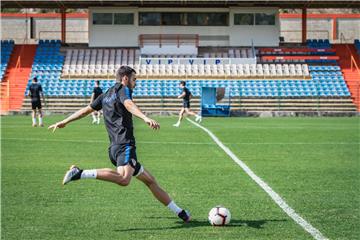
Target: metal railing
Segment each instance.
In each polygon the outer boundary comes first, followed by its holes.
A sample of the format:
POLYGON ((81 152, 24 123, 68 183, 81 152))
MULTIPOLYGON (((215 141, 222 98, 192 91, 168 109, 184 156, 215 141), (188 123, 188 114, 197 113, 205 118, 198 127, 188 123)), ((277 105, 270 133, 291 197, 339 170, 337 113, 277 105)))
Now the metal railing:
MULTIPOLYGON (((340 42, 345 44, 347 50, 349 55, 350 55, 350 68, 351 72, 355 72, 356 71, 359 76, 356 81, 349 81, 350 83, 353 82, 356 84, 356 99, 359 103, 360 97, 360 70, 358 66, 355 58, 349 46, 349 43, 346 43, 347 41, 343 33, 341 33, 340 36, 340 42)), ((358 111, 360 107, 360 106, 358 106, 358 111)))
POLYGON ((160 49, 163 45, 177 45, 175 46, 179 47, 182 45, 195 45, 197 48, 199 45, 199 35, 197 34, 140 34, 139 37, 139 46, 142 47, 147 44, 154 44, 159 45, 160 49))

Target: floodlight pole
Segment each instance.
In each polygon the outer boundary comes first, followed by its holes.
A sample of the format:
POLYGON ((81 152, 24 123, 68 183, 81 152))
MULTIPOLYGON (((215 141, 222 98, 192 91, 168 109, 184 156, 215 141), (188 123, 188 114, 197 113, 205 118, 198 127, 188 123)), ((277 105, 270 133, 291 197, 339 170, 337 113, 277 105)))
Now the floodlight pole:
POLYGON ((66 9, 67 8, 63 7, 60 9, 61 13, 61 38, 62 44, 65 44, 66 42, 66 9))
POLYGON ((302 43, 305 44, 307 39, 307 10, 306 8, 302 8, 302 43))

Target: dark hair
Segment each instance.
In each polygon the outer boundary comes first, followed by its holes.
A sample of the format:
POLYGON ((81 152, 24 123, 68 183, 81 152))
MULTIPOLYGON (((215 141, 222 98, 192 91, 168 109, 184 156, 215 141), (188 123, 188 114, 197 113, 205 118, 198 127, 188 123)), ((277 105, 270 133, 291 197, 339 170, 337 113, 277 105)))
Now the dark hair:
POLYGON ((37 77, 34 77, 33 80, 35 82, 39 81, 38 80, 37 77))
POLYGON ((128 66, 121 66, 117 71, 116 75, 116 79, 119 83, 123 77, 126 76, 130 78, 130 75, 131 77, 132 73, 136 73, 136 71, 132 68, 128 66))
POLYGON ((98 85, 100 85, 100 81, 98 80, 97 80, 94 82, 98 85))
POLYGON ((184 81, 180 81, 180 84, 184 86, 186 86, 186 82, 184 81))

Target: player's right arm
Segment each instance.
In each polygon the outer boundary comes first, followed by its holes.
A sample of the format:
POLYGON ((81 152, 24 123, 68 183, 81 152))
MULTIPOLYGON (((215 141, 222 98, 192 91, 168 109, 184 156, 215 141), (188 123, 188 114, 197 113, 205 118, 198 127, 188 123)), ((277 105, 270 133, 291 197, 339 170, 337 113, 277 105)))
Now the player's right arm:
POLYGON ((63 128, 68 124, 71 122, 75 121, 82 118, 86 116, 95 110, 90 106, 86 106, 88 107, 85 107, 72 114, 72 115, 65 119, 52 125, 47 128, 49 129, 53 129, 53 132, 55 132, 57 128, 63 128))
POLYGON ((160 127, 159 123, 152 119, 147 117, 137 106, 132 100, 132 91, 127 87, 125 86, 119 90, 118 96, 120 101, 129 112, 137 117, 141 119, 146 123, 153 129, 159 129, 160 127))
POLYGON ((82 118, 86 116, 94 111, 98 111, 102 109, 102 105, 103 95, 102 93, 99 97, 88 106, 81 109, 76 112, 67 118, 62 121, 56 123, 50 126, 48 129, 53 129, 53 131, 54 133, 57 128, 64 128, 67 124, 71 122, 82 118))
POLYGON ((142 112, 131 99, 127 99, 125 100, 124 101, 124 105, 127 110, 131 113, 139 118, 140 118, 146 123, 153 129, 159 129, 160 127, 159 123, 158 123, 154 120, 150 118, 149 118, 143 113, 142 112))

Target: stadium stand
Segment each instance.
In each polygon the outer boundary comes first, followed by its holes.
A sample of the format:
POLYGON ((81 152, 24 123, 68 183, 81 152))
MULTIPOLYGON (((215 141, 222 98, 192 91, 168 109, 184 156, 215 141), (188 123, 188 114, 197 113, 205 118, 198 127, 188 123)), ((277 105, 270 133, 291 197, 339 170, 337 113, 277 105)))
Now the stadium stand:
MULTIPOLYGON (((263 111, 308 111, 355 112, 356 108, 351 101, 350 94, 342 74, 341 69, 338 65, 330 65, 324 62, 314 65, 295 63, 270 64, 266 63, 252 64, 172 64, 168 65, 158 64, 138 65, 140 56, 137 49, 66 49, 66 58, 61 55, 59 41, 40 41, 32 70, 32 77, 37 75, 45 90, 45 94, 49 99, 49 105, 53 112, 68 112, 88 103, 88 99, 91 95, 95 80, 101 79, 101 87, 105 90, 114 84, 114 76, 116 68, 124 64, 132 65, 138 73, 137 87, 134 92, 135 101, 148 112, 176 112, 180 101, 175 97, 181 93, 178 87, 180 79, 188 79, 187 83, 194 96, 194 109, 200 109, 201 87, 224 87, 231 90, 226 95, 231 98, 233 110, 254 112, 263 111), (62 72, 63 79, 59 78, 62 72), (104 79, 105 75, 110 79, 104 79)), ((269 56, 292 56, 296 55, 312 57, 333 56, 335 52, 331 49, 317 50, 295 48, 278 50, 274 49, 258 49, 259 56, 264 55, 269 56)), ((245 56, 235 50, 230 50, 226 56, 230 57, 230 52, 235 56, 245 56)), ((217 57, 221 56, 218 51, 208 55, 217 57)), ((25 100, 23 107, 29 108, 29 101, 25 100)), ((151 56, 149 57, 169 57, 163 55, 151 56)), ((186 57, 175 55, 170 55, 174 57, 186 57)))
POLYGON ((206 51, 202 53, 202 56, 205 58, 254 58, 256 54, 256 53, 253 52, 252 48, 230 48, 222 51, 210 52, 206 51))
POLYGON ((14 47, 14 41, 12 40, 1 40, 1 68, 0 77, 0 81, 2 81, 6 71, 10 57, 14 47))
MULTIPOLYGON (((339 66, 309 66, 311 76, 311 80, 269 80, 271 79, 261 80, 189 80, 188 85, 194 96, 200 96, 201 91, 201 87, 231 87, 230 93, 232 97, 238 96, 245 97, 312 97, 316 96, 333 97, 343 97, 350 96, 341 73, 339 66)), ((44 85, 46 95, 51 96, 82 96, 86 97, 90 96, 95 80, 85 80, 87 79, 78 80, 74 79, 70 80, 61 80, 54 75, 46 75, 40 78, 40 82, 44 85)), ((137 80, 137 87, 134 92, 134 96, 156 96, 171 97, 179 95, 178 85, 180 80, 157 80, 137 80)), ((106 89, 110 87, 115 82, 112 80, 103 80, 101 86, 106 89)), ((300 70, 302 65, 297 65, 300 70)), ((33 74, 39 74, 38 71, 33 74)))
MULTIPOLYGON (((30 85, 33 77, 37 77, 39 82, 47 87, 44 88, 44 94, 50 94, 55 91, 59 94, 64 92, 57 92, 55 87, 55 90, 53 90, 52 85, 54 82, 58 82, 60 78, 64 60, 64 56, 61 55, 60 50, 61 44, 59 40, 40 40, 38 44, 34 61, 32 66, 32 70, 30 78, 28 82, 25 94, 27 94, 28 88, 30 85)), ((66 88, 61 90, 67 90, 66 88)))
POLYGON ((318 48, 314 46, 313 48, 308 47, 302 48, 260 48, 258 52, 259 52, 260 61, 264 63, 296 63, 319 64, 337 64, 339 58, 336 54, 336 50, 331 48, 318 48))
POLYGON ((76 77, 84 78, 89 77, 103 77, 110 78, 114 75, 116 70, 122 65, 126 65, 133 66, 134 64, 139 62, 140 50, 138 49, 68 49, 66 52, 66 56, 63 69, 62 76, 67 78, 76 77))
POLYGON ((321 48, 325 49, 327 48, 331 48, 331 45, 328 39, 308 39, 306 42, 307 46, 310 48, 321 48))

